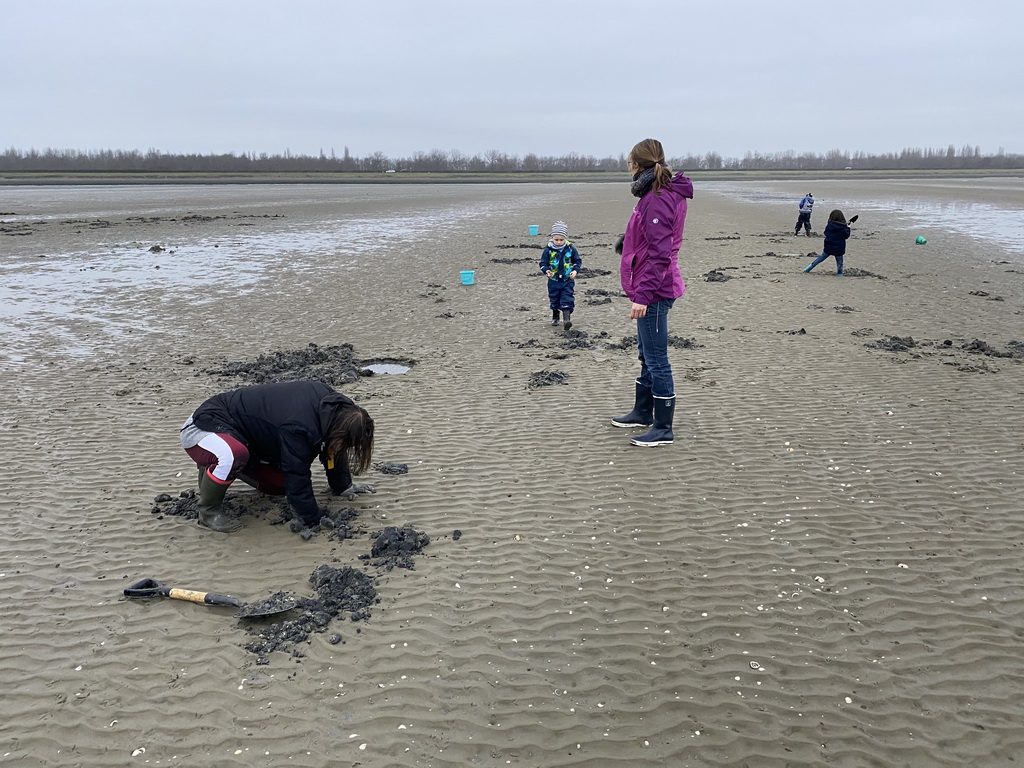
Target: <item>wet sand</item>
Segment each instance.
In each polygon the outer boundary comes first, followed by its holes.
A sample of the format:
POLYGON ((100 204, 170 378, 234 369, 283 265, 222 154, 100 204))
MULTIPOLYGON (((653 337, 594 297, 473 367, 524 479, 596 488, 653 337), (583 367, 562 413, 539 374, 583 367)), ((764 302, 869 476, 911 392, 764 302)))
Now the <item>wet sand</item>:
POLYGON ((793 237, 790 211, 696 190, 680 262, 689 290, 670 315, 678 406, 674 446, 640 450, 608 418, 629 410, 638 364, 612 246, 632 207, 626 184, 507 189, 460 186, 426 198, 352 200, 381 246, 354 258, 339 242, 337 259, 267 258, 248 271, 243 291, 224 279, 171 280, 174 251, 205 237, 241 244, 224 259, 245 259, 243 232, 313 231, 337 212, 315 195, 287 204, 252 188, 217 189, 207 204, 191 190, 145 211, 133 211, 130 189, 118 213, 32 223, 30 205, 0 208, 21 214, 20 234, 0 233, 8 285, 33 285, 29 255, 42 260, 107 241, 138 254, 140 275, 132 285, 83 278, 82 290, 52 289, 76 302, 73 314, 39 296, 8 325, 0 369, 7 468, 0 479, 6 533, 0 547, 1 627, 0 765, 360 766, 909 766, 1016 765, 1024 754, 1022 697, 1024 429, 1024 263, 992 244, 934 230, 923 247, 896 217, 874 211, 855 224, 842 279, 825 262, 809 275, 800 271, 822 240, 793 237), (280 502, 237 487, 229 495, 246 524, 237 534, 216 535, 153 499, 193 490, 195 469, 177 443, 179 424, 208 395, 245 383, 229 365, 309 346, 351 345, 356 361, 412 361, 406 374, 359 377, 340 385, 377 419, 376 493, 352 504, 332 497, 314 469, 319 502, 346 518, 349 530, 299 535, 283 523, 280 502), (282 592, 304 599, 317 595, 311 576, 322 565, 371 577, 377 597, 364 612, 347 610, 287 650, 252 653, 250 627, 223 609, 166 599, 126 600, 122 589, 144 578, 257 602, 282 592), (541 244, 526 227, 564 218, 592 276, 579 281, 573 331, 550 327, 544 281, 534 266, 541 244), (404 567, 372 555, 376 535, 392 525, 430 538, 404 567), (412 208, 443 223, 389 239, 388 223, 412 208), (448 219, 446 210, 488 200, 486 216, 448 219), (459 271, 475 269, 476 285, 459 285, 459 271))

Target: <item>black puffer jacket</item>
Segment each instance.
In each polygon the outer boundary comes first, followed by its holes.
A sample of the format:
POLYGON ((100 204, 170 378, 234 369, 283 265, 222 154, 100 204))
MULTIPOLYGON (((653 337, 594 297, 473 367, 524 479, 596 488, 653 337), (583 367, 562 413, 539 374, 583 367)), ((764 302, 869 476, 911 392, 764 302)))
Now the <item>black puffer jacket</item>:
POLYGON ((833 221, 829 221, 826 226, 824 232, 824 243, 823 250, 825 254, 833 256, 840 256, 845 255, 846 249, 846 240, 851 236, 851 230, 849 226, 833 221))
POLYGON ((336 416, 345 409, 356 407, 352 400, 320 382, 303 381, 255 385, 215 395, 200 405, 193 415, 194 424, 203 431, 229 433, 248 447, 251 461, 263 461, 282 471, 287 498, 294 511, 309 525, 319 523, 320 515, 312 486, 310 466, 318 456, 325 467, 327 479, 333 492, 339 493, 351 486, 351 476, 346 455, 334 457, 333 467, 324 444, 327 433, 336 416))

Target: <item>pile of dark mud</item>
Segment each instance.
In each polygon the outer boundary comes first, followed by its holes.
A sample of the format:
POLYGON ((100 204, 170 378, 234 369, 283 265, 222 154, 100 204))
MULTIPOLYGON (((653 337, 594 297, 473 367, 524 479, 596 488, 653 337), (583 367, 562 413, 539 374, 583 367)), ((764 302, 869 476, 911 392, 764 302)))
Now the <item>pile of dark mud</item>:
POLYGON ((969 353, 1001 358, 1020 359, 1024 359, 1024 342, 1013 340, 1007 343, 1007 350, 999 350, 984 341, 976 339, 972 341, 964 344, 961 348, 969 353))
POLYGON ((394 526, 389 526, 375 534, 370 556, 362 555, 360 559, 367 560, 375 567, 389 571, 396 567, 411 570, 415 569, 413 556, 420 553, 431 541, 427 534, 418 532, 409 526, 398 527, 394 526))
POLYGON ((353 346, 349 344, 321 347, 311 342, 306 348, 292 351, 277 351, 261 355, 255 361, 227 362, 220 367, 204 369, 203 373, 215 376, 226 376, 254 384, 299 381, 320 381, 332 387, 352 383, 359 378, 366 363, 355 359, 353 346))
POLYGON ((884 276, 873 273, 869 271, 854 267, 846 267, 843 271, 843 277, 865 277, 874 278, 882 280, 888 279, 884 276))
POLYGON ((540 371, 531 374, 528 384, 528 388, 533 389, 544 386, 551 386, 561 384, 568 384, 569 374, 561 371, 540 371))
MULTIPOLYGON (((304 655, 294 647, 300 643, 307 641, 311 634, 324 632, 333 620, 347 611, 352 622, 366 621, 370 616, 370 608, 378 599, 373 577, 347 566, 338 569, 327 565, 321 565, 314 570, 309 579, 317 594, 317 598, 298 598, 296 607, 282 620, 247 624, 246 631, 258 638, 244 645, 246 650, 257 655, 257 664, 269 664, 269 654, 275 651, 290 652, 293 657, 300 658, 304 655)), ((340 634, 331 638, 332 643, 341 642, 340 634)))
MULTIPOLYGON (((675 335, 669 335, 667 342, 669 347, 680 349, 692 349, 703 348, 705 345, 699 343, 693 338, 680 337, 675 335)), ((608 348, 616 349, 624 351, 629 351, 637 347, 637 336, 628 336, 623 338, 620 342, 607 344, 608 348)))
POLYGON ((865 347, 875 349, 893 352, 906 352, 918 346, 917 343, 911 336, 903 337, 888 335, 874 341, 865 343, 865 347))
POLYGON ((408 474, 408 464, 390 462, 384 461, 386 462, 373 462, 373 469, 381 474, 392 475, 408 474))
MULTIPOLYGON (((291 531, 307 541, 322 532, 330 540, 349 539, 366 532, 355 523, 360 512, 350 506, 336 510, 320 507, 322 517, 319 525, 310 528, 296 518, 284 497, 260 496, 260 506, 271 505, 270 525, 282 525, 287 523, 291 531)), ((179 517, 189 520, 198 519, 197 496, 195 489, 189 489, 174 497, 165 493, 156 496, 150 511, 160 519, 164 516, 179 517)), ((266 510, 255 507, 229 495, 222 501, 222 508, 229 515, 238 519, 250 514, 253 518, 262 517, 266 510)))
MULTIPOLYGON (((1024 342, 1013 340, 1006 342, 1006 349, 999 349, 985 341, 977 339, 958 343, 948 339, 940 341, 928 340, 915 341, 911 336, 904 337, 884 335, 877 340, 865 343, 865 347, 893 352, 907 352, 911 350, 925 351, 930 348, 943 352, 961 351, 971 355, 978 355, 993 358, 1019 360, 1024 359, 1024 342)), ((864 335, 864 331, 855 331, 853 335, 864 335)))

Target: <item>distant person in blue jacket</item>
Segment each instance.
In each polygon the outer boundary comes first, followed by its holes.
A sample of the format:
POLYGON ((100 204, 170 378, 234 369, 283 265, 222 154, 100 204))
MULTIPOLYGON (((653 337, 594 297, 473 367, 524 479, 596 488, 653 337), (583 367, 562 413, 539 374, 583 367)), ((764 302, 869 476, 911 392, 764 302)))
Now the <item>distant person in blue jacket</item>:
POLYGON ((806 236, 812 237, 810 220, 814 202, 813 195, 809 193, 799 202, 799 216, 796 225, 795 235, 799 235, 802 227, 806 228, 806 236))
POLYGON ((556 221, 552 227, 549 243, 543 250, 540 261, 540 270, 548 276, 548 294, 552 315, 551 326, 559 325, 561 312, 564 330, 568 330, 572 327, 571 316, 574 309, 574 281, 583 263, 577 250, 568 240, 568 228, 564 221, 556 221))
POLYGON ((835 258, 837 266, 836 276, 843 276, 844 257, 846 250, 846 241, 850 236, 851 230, 841 210, 836 209, 832 211, 824 231, 824 244, 822 254, 802 271, 807 273, 830 256, 835 258))

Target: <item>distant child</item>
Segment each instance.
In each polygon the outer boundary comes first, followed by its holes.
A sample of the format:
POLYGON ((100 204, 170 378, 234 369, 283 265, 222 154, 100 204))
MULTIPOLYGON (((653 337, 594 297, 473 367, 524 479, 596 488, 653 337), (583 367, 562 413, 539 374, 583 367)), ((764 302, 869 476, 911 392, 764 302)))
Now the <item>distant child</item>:
POLYGON ((796 226, 795 235, 799 235, 802 227, 806 227, 806 236, 811 237, 811 226, 810 222, 814 201, 812 193, 808 193, 801 200, 799 204, 799 214, 796 226))
POLYGON ((561 310, 564 330, 572 328, 571 315, 574 310, 574 281, 583 263, 577 250, 568 240, 568 227, 563 221, 557 221, 552 225, 549 243, 543 250, 540 261, 540 270, 548 276, 548 293, 552 317, 551 325, 556 327, 559 323, 561 310))
POLYGON ((846 240, 850 237, 851 231, 841 210, 836 209, 832 211, 824 231, 824 240, 823 253, 802 271, 807 273, 830 256, 835 258, 837 266, 837 276, 843 276, 844 257, 846 249, 846 240))

